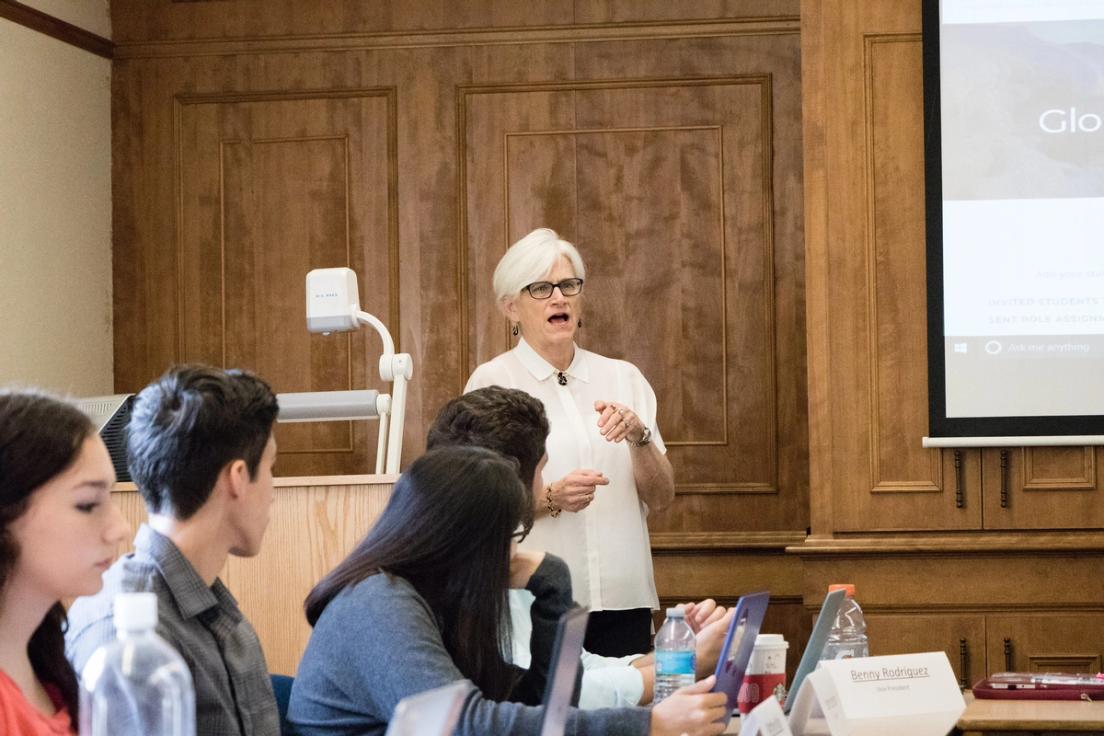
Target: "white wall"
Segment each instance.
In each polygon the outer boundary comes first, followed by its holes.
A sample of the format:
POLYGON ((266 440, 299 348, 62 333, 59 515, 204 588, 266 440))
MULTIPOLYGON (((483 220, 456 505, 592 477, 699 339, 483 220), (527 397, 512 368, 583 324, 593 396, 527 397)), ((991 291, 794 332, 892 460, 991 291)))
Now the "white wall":
MULTIPOLYGON (((79 396, 113 392, 111 232, 110 61, 0 18, 0 384, 34 385, 79 396)), ((31 0, 30 5, 105 37, 111 35, 106 0, 31 0)))

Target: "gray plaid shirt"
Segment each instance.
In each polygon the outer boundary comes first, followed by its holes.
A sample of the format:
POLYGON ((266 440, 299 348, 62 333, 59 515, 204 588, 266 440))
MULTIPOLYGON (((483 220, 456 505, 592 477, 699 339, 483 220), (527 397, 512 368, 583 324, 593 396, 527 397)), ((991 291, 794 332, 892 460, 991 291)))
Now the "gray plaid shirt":
POLYGON ((158 597, 158 633, 183 656, 191 671, 196 691, 196 733, 205 736, 280 736, 278 712, 265 659, 255 631, 242 614, 232 594, 218 578, 209 588, 171 540, 143 524, 135 537, 135 551, 118 559, 104 575, 104 588, 94 596, 76 599, 68 614, 67 654, 79 674, 89 658, 102 645, 114 639, 112 601, 118 592, 153 591, 158 597))

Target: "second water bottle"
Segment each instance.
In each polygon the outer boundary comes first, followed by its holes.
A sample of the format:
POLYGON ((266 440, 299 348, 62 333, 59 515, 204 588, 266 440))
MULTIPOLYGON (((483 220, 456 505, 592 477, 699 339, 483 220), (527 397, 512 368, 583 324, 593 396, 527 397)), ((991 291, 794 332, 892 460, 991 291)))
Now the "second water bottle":
POLYGON ((655 642, 655 674, 653 702, 658 703, 679 688, 691 685, 695 682, 695 671, 696 641, 694 633, 686 621, 684 611, 678 608, 668 608, 667 619, 658 633, 655 642))
POLYGON ((824 649, 823 659, 838 659, 869 657, 869 648, 865 621, 862 610, 855 598, 855 586, 851 584, 837 584, 829 587, 829 592, 839 589, 845 590, 846 598, 838 613, 824 649))

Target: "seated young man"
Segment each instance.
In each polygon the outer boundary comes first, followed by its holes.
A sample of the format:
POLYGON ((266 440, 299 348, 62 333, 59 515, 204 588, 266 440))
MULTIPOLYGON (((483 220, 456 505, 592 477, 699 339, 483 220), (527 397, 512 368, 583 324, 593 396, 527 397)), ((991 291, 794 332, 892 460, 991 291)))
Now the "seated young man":
MULTIPOLYGON (((533 489, 535 506, 542 502, 540 496, 544 486, 541 475, 545 457, 544 448, 549 429, 542 403, 523 391, 493 386, 472 391, 448 402, 439 412, 428 433, 427 450, 460 445, 482 446, 517 460, 522 481, 533 489)), ((583 676, 579 707, 585 709, 643 705, 651 702, 654 682, 654 654, 639 654, 618 658, 606 657, 583 651, 583 676)), ((713 600, 687 606, 688 619, 698 636, 696 664, 699 678, 708 676, 714 669, 730 619, 723 607, 717 607, 713 600)), ((511 589, 509 597, 513 636, 511 657, 514 664, 524 668, 530 664, 530 637, 533 631, 529 613, 535 597, 525 589, 511 589)))
POLYGON ((196 692, 196 730, 205 736, 279 736, 279 717, 268 670, 256 633, 240 611, 231 593, 217 577, 229 555, 248 557, 258 554, 268 524, 273 494, 272 470, 277 450, 272 430, 278 411, 275 395, 264 381, 245 372, 184 365, 171 370, 140 393, 133 405, 127 445, 129 470, 146 503, 149 519, 137 532, 134 552, 119 559, 104 575, 104 588, 95 596, 77 599, 70 610, 66 649, 78 674, 96 649, 113 638, 112 600, 120 592, 150 591, 158 595, 158 633, 182 655, 191 670, 196 692))

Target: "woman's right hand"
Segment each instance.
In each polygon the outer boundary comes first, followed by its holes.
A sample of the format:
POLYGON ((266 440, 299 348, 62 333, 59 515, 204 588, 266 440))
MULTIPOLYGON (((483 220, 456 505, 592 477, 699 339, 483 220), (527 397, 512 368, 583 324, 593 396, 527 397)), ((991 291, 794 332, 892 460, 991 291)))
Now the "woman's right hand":
POLYGON ((715 676, 711 676, 692 685, 678 690, 651 709, 651 736, 712 736, 723 733, 726 727, 724 720, 728 697, 723 693, 709 692, 715 683, 715 676))
POLYGON ((576 469, 563 478, 550 484, 552 503, 564 511, 577 512, 583 510, 594 500, 597 486, 608 485, 610 481, 600 472, 587 469, 576 469))

